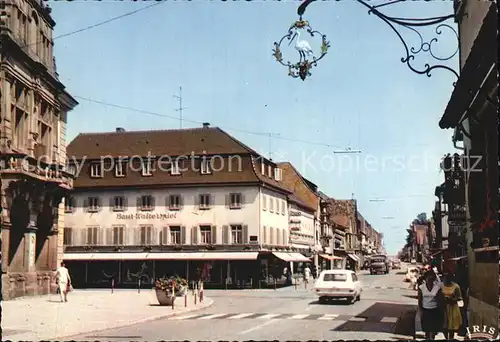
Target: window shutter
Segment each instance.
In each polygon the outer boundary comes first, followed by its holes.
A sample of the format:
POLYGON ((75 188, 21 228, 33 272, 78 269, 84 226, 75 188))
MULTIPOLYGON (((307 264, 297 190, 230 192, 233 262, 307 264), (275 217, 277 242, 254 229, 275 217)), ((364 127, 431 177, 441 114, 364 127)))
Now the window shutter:
POLYGON ((110 211, 114 211, 114 202, 115 198, 114 196, 110 196, 109 199, 109 207, 110 211))
POLYGON ((223 239, 222 243, 225 244, 229 244, 229 228, 231 228, 227 225, 225 225, 221 228, 223 229, 222 235, 223 233, 223 239))
POLYGON ((195 206, 199 206, 200 204, 200 196, 202 195, 198 194, 194 196, 194 202, 195 206))
POLYGON ((100 197, 96 197, 97 207, 97 211, 101 211, 102 209, 102 199, 100 197))
POLYGON ((83 208, 86 213, 88 211, 89 203, 89 198, 87 197, 85 197, 83 201, 83 208))
POLYGON ((106 236, 105 245, 112 245, 113 243, 113 232, 114 228, 112 227, 106 229, 106 236))
POLYGON ((131 245, 133 244, 130 240, 132 236, 131 232, 131 228, 124 226, 124 231, 123 236, 124 241, 123 242, 124 245, 131 245))
POLYGON ((241 193, 240 196, 241 205, 243 206, 245 203, 245 197, 244 193, 241 193))
POLYGON ((230 194, 226 194, 225 199, 225 207, 228 208, 230 207, 231 201, 231 194, 229 193, 230 194))
POLYGON ((248 234, 248 227, 247 225, 243 225, 242 228, 242 232, 243 236, 242 239, 243 244, 247 244, 249 243, 248 234))
POLYGON ((191 232, 191 240, 193 245, 199 244, 198 243, 198 226, 193 226, 191 232))
POLYGON ((141 228, 143 227, 139 226, 134 228, 134 245, 141 245, 141 228))
POLYGON ((162 239, 161 241, 163 245, 167 245, 169 244, 170 236, 170 230, 168 226, 163 228, 161 234, 162 232, 162 239))
POLYGON ((142 206, 142 198, 140 195, 138 198, 137 196, 137 200, 136 204, 137 210, 140 210, 142 206))
POLYGON ((87 228, 82 228, 80 229, 79 230, 79 235, 78 233, 79 239, 78 244, 81 246, 86 245, 87 228))
POLYGON ((128 196, 124 195, 123 204, 124 210, 127 210, 128 208, 128 196))
POLYGON ((181 207, 181 209, 184 205, 184 199, 182 195, 179 195, 179 203, 181 207))
POLYGON ((181 241, 180 241, 182 245, 185 245, 186 243, 186 227, 184 226, 182 226, 180 230, 181 232, 181 241))
POLYGON ((287 231, 285 228, 283 231, 283 245, 286 246, 288 245, 287 236, 287 231))
POLYGON ((165 207, 168 208, 170 207, 170 195, 167 195, 165 198, 165 207))
POLYGON ((213 195, 209 195, 209 206, 211 207, 215 206, 215 196, 213 195))
POLYGON ((281 246, 281 233, 279 228, 276 228, 276 245, 281 246))
POLYGON ((268 227, 264 226, 262 228, 262 241, 260 241, 260 243, 265 244, 267 244, 267 228, 268 227))
POLYGON ((154 196, 150 196, 151 200, 151 207, 153 211, 155 209, 156 197, 154 196))
POLYGON ((270 232, 270 235, 269 244, 274 245, 275 236, 274 233, 274 228, 272 227, 269 228, 270 232))
POLYGON ((217 243, 217 228, 214 224, 214 227, 213 225, 211 229, 212 237, 212 245, 216 245, 217 243))

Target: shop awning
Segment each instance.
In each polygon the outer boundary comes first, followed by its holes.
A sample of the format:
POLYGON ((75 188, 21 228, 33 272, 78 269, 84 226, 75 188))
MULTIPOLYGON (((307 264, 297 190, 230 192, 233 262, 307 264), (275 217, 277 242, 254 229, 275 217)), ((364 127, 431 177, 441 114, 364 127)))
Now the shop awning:
POLYGON ((344 258, 336 256, 332 255, 323 254, 319 254, 319 256, 325 259, 330 260, 341 260, 344 258))
POLYGON ((178 253, 172 252, 170 253, 149 253, 146 259, 149 260, 256 260, 258 256, 258 252, 206 252, 178 253))
POLYGON ((360 262, 361 261, 359 257, 358 257, 354 254, 348 254, 349 258, 350 258, 355 261, 358 262, 360 262))
POLYGON ((63 255, 63 260, 68 261, 103 261, 107 260, 111 261, 116 260, 145 260, 148 253, 69 253, 63 255))
POLYGON ((282 260, 288 262, 310 262, 311 260, 303 255, 299 253, 293 253, 277 252, 273 252, 273 255, 282 260))

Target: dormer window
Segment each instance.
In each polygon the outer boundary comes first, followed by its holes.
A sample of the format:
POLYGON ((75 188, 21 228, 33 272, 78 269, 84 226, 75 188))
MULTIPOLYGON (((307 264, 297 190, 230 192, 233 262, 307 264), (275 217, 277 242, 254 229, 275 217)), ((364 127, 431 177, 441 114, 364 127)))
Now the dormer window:
POLYGON ((147 159, 142 161, 142 176, 151 176, 152 174, 152 164, 151 160, 147 159))
POLYGON ((272 173, 272 168, 270 164, 268 167, 268 177, 272 177, 273 176, 272 173))
POLYGON ((100 163, 94 163, 90 165, 90 176, 93 178, 100 178, 103 176, 102 173, 102 164, 100 163))
POLYGON ((120 160, 119 159, 116 163, 115 168, 115 177, 125 177, 124 164, 124 162, 120 160))
POLYGON ((261 163, 261 174, 264 175, 265 175, 265 164, 263 163, 261 163))
POLYGON ((274 179, 277 181, 281 181, 282 179, 282 170, 279 168, 275 168, 274 171, 274 179))
POLYGON ((204 158, 201 162, 201 174, 210 174, 211 172, 211 168, 210 161, 205 159, 204 158))

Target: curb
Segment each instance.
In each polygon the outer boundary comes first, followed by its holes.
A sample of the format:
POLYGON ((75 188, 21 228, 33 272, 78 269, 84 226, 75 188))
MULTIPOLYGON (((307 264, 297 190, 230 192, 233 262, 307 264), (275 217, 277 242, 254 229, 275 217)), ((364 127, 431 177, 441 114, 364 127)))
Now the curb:
POLYGON ((204 301, 209 301, 209 303, 202 307, 196 307, 191 310, 187 310, 180 313, 178 312, 171 312, 167 314, 164 314, 145 318, 132 321, 115 326, 103 329, 92 330, 88 331, 83 331, 79 333, 68 335, 60 336, 56 336, 40 339, 43 340, 56 340, 67 339, 70 337, 76 336, 84 334, 90 334, 97 333, 110 330, 134 325, 142 323, 150 322, 163 319, 185 314, 205 309, 210 307, 214 304, 214 300, 209 298, 204 298, 204 301))

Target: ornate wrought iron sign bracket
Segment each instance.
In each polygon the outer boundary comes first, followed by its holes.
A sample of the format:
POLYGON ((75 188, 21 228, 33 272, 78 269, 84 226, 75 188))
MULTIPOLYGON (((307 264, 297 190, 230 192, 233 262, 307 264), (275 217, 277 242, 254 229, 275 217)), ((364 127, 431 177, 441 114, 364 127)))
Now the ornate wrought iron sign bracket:
MULTIPOLYGON (((426 18, 406 18, 389 16, 381 12, 378 8, 405 1, 403 0, 396 0, 378 5, 370 5, 366 2, 362 0, 355 0, 359 3, 368 8, 368 13, 373 14, 386 23, 394 32, 402 43, 405 50, 405 56, 401 58, 401 62, 407 65, 410 70, 418 74, 423 75, 432 76, 431 71, 439 69, 449 70, 458 80, 459 74, 451 67, 441 63, 445 61, 451 60, 459 51, 457 31, 447 22, 454 19, 454 14, 442 16, 426 18), (457 48, 451 55, 443 57, 436 55, 433 50, 434 44, 438 42, 438 38, 446 29, 450 30, 455 36, 457 40, 457 48), (405 28, 411 31, 419 37, 419 45, 411 46, 404 39, 398 28, 405 28), (425 53, 438 62, 434 64, 425 63, 423 68, 416 68, 413 63, 417 55, 425 53), (431 39, 425 41, 422 35, 417 28, 435 26, 435 36, 431 39)), ((324 43, 321 48, 321 54, 318 58, 314 57, 309 61, 301 51, 307 51, 308 43, 297 39, 295 47, 299 53, 300 61, 294 64, 288 62, 284 64, 281 49, 281 43, 286 37, 291 42, 294 38, 299 36, 294 33, 299 29, 306 27, 311 36, 318 32, 311 29, 308 22, 301 19, 307 8, 315 0, 305 0, 298 8, 297 13, 300 19, 289 29, 289 33, 283 37, 280 41, 275 43, 275 48, 273 54, 279 63, 289 68, 289 75, 293 77, 299 77, 303 80, 310 75, 310 70, 312 66, 316 66, 318 61, 323 58, 327 51, 329 46, 325 35, 321 35, 324 43)))

